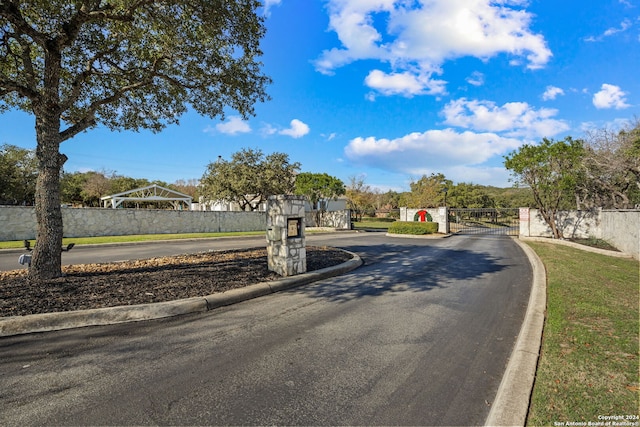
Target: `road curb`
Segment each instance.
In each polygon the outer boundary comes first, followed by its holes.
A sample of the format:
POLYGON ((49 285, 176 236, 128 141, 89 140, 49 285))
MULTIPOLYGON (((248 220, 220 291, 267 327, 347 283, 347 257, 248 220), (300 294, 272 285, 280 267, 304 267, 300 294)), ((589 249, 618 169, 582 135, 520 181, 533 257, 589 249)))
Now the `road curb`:
POLYGON ((565 240, 548 238, 542 237, 520 237, 521 240, 526 241, 549 243, 570 247, 584 251, 608 256, 612 257, 621 258, 634 259, 635 257, 631 254, 604 249, 596 248, 565 240))
POLYGON ((351 255, 352 259, 339 265, 269 282, 264 282, 216 294, 165 302, 84 310, 40 314, 21 316, 14 316, 0 319, 0 337, 92 326, 106 325, 157 319, 192 313, 203 312, 303 285, 349 272, 363 264, 362 259, 356 254, 348 251, 344 251, 351 255))
POLYGON ((517 239, 513 239, 523 250, 527 256, 532 267, 533 275, 533 280, 531 292, 525 318, 494 401, 489 414, 485 422, 485 426, 521 426, 525 425, 539 357, 546 311, 546 273, 544 265, 535 252, 527 245, 517 239))

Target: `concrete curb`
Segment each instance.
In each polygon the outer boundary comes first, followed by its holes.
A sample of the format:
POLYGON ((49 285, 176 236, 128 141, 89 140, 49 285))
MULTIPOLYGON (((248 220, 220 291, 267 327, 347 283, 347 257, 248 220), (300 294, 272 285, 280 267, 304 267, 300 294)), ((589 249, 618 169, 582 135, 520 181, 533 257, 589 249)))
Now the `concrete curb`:
POLYGON ((165 302, 74 311, 8 317, 0 319, 0 337, 40 332, 122 323, 156 319, 192 313, 203 312, 303 285, 316 281, 346 273, 362 265, 362 260, 356 253, 344 251, 352 255, 352 259, 339 265, 295 276, 285 278, 270 282, 265 282, 212 295, 165 302))
POLYGON ((523 242, 528 241, 550 243, 572 247, 580 250, 618 258, 634 259, 633 255, 591 247, 564 240, 536 237, 522 237, 514 239, 523 250, 529 259, 533 270, 533 284, 527 310, 523 324, 491 410, 485 422, 485 426, 525 426, 541 345, 543 328, 546 315, 546 272, 543 263, 534 251, 523 242))
POLYGON ((520 237, 521 240, 526 241, 549 243, 572 247, 583 251, 595 253, 612 257, 634 259, 636 258, 633 255, 622 252, 618 252, 610 250, 596 248, 576 243, 569 241, 549 238, 541 237, 520 237))
POLYGON ((528 412, 537 366, 540 351, 546 311, 546 270, 541 260, 531 248, 517 239, 514 239, 526 254, 532 266, 533 274, 533 282, 527 310, 520 332, 489 414, 485 422, 485 426, 524 426, 528 412))

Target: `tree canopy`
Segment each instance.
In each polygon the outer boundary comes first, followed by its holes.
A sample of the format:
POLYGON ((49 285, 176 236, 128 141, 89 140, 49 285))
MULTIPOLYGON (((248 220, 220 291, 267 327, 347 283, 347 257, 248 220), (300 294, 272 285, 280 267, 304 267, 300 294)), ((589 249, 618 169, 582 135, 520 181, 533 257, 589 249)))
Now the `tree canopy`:
POLYGON ((299 195, 303 195, 307 197, 313 209, 318 209, 320 212, 326 210, 327 201, 335 200, 340 196, 345 194, 345 185, 341 180, 326 173, 316 173, 304 172, 297 175, 295 181, 295 192, 299 195))
POLYGON ((255 210, 272 195, 285 194, 293 194, 295 187, 295 176, 301 165, 297 162, 291 163, 287 154, 275 152, 266 156, 258 149, 244 149, 233 154, 230 162, 221 158, 209 164, 201 180, 200 194, 203 198, 211 201, 222 200, 238 203, 242 210, 255 210))
POLYGON ((311 208, 315 210, 315 219, 318 226, 322 223, 322 217, 327 209, 328 202, 332 200, 337 200, 338 197, 345 194, 345 185, 341 180, 326 173, 315 173, 305 172, 297 175, 295 181, 295 194, 306 196, 309 201, 311 208))
MULTIPOLYGON (((157 180, 151 181, 145 178, 136 178, 120 175, 114 172, 100 171, 63 173, 61 179, 61 200, 63 204, 75 206, 92 207, 101 207, 101 197, 125 192, 135 189, 149 186, 154 184, 180 192, 197 198, 197 189, 195 180, 179 180, 172 184, 157 180)), ((124 201, 120 206, 137 208, 144 207, 162 208, 166 205, 156 203, 124 201)), ((165 207, 173 207, 168 202, 165 207)))
POLYGON ((260 72, 260 40, 265 31, 263 20, 255 11, 262 4, 257 0, 148 0, 140 1, 108 0, 1 0, 0 5, 0 111, 15 108, 32 113, 35 119, 38 172, 35 197, 37 228, 37 241, 29 274, 31 279, 46 279, 61 276, 62 215, 60 209, 60 172, 67 157, 60 153, 60 144, 79 133, 99 125, 112 130, 126 129, 159 131, 169 124, 178 123, 180 115, 190 108, 203 115, 223 118, 228 106, 246 117, 253 114, 253 104, 267 98, 265 87, 270 80, 260 72))
POLYGON ((427 208, 440 206, 444 206, 445 192, 451 189, 453 185, 453 182, 445 177, 443 173, 433 174, 433 173, 429 176, 424 175, 418 180, 410 183, 411 193, 408 201, 409 203, 408 207, 419 208, 427 208))
POLYGON ((460 183, 448 188, 447 201, 447 206, 453 208, 495 208, 495 201, 483 186, 470 183, 460 183))
POLYGON ((630 123, 622 129, 616 131, 605 128, 588 132, 585 144, 585 154, 583 162, 583 172, 584 178, 578 184, 576 195, 577 209, 588 209, 596 207, 615 209, 628 209, 640 204, 640 120, 635 119, 635 123, 630 123))
POLYGON ((356 220, 360 221, 366 212, 374 213, 375 209, 374 207, 375 203, 375 194, 370 185, 366 184, 363 176, 350 176, 346 190, 347 204, 349 209, 355 214, 356 220))
POLYGON ((511 170, 517 184, 523 184, 531 188, 535 202, 542 216, 551 229, 554 238, 562 238, 562 231, 556 224, 558 210, 571 206, 578 182, 581 178, 582 169, 582 161, 585 151, 582 141, 568 137, 561 141, 556 141, 546 138, 538 145, 525 144, 516 151, 505 157, 505 167, 511 170))
POLYGON ((4 204, 19 205, 33 205, 35 200, 35 191, 37 175, 37 167, 35 155, 34 151, 6 144, 0 147, 0 203, 4 204))

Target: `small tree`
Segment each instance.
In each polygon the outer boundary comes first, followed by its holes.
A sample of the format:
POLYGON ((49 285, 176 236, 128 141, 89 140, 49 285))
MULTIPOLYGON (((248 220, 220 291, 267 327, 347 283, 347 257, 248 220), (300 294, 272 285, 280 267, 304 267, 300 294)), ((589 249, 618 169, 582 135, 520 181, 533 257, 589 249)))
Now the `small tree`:
POLYGON ((35 198, 35 194, 37 175, 37 165, 34 151, 11 145, 2 145, 0 148, 0 203, 5 203, 15 205, 33 205, 35 198))
POLYGON ((450 189, 453 185, 452 181, 447 179, 442 173, 434 174, 433 173, 429 176, 424 175, 417 181, 410 183, 411 194, 410 192, 410 205, 407 207, 420 208, 427 208, 441 206, 444 204, 445 193, 445 189, 450 189))
POLYGON ((295 180, 296 194, 306 196, 315 212, 316 216, 316 223, 319 227, 322 217, 327 209, 327 205, 330 200, 335 200, 340 196, 345 194, 345 185, 341 180, 325 173, 311 173, 305 172, 297 175, 295 180))
POLYGON ((168 187, 174 189, 177 191, 190 196, 195 200, 198 200, 198 180, 194 179, 184 180, 185 179, 179 179, 168 187))
POLYGON ((543 218, 552 230, 554 238, 563 238, 562 230, 558 227, 556 222, 558 210, 569 206, 575 194, 576 185, 582 171, 581 164, 584 153, 583 142, 569 137, 562 141, 556 141, 545 138, 539 145, 531 145, 525 144, 516 151, 505 157, 505 167, 513 172, 517 185, 524 184, 531 188, 535 202, 543 218))
POLYGON ((99 207, 101 202, 100 198, 104 196, 112 193, 111 189, 112 185, 111 181, 114 175, 113 172, 109 173, 105 171, 100 172, 89 172, 82 189, 82 195, 86 205, 92 207, 99 207))
POLYGON ((162 130, 167 124, 178 123, 178 118, 190 107, 199 113, 212 117, 223 117, 225 108, 230 106, 245 117, 253 113, 253 103, 266 99, 265 86, 270 80, 261 74, 257 59, 261 54, 259 42, 265 31, 263 21, 255 11, 262 4, 257 0, 146 0, 142 1, 66 0, 1 0, 0 5, 0 111, 14 107, 32 113, 35 119, 38 171, 35 201, 37 225, 37 240, 28 277, 37 280, 61 276, 61 246, 63 230, 60 191, 61 169, 67 158, 60 150, 61 143, 97 125, 102 125, 112 130, 162 130))
POLYGON ((215 162, 209 164, 206 171, 201 180, 200 194, 203 198, 211 200, 223 200, 238 203, 242 210, 255 210, 272 195, 283 194, 293 194, 295 187, 295 176, 300 167, 300 163, 290 163, 288 155, 281 153, 274 153, 265 157, 261 150, 244 149, 233 154, 230 162, 220 158, 215 162))
POLYGON ((357 177, 353 176, 349 178, 349 184, 346 189, 346 196, 349 209, 354 213, 357 221, 361 221, 364 214, 367 210, 373 210, 375 199, 375 195, 370 186, 366 184, 362 176, 357 177))

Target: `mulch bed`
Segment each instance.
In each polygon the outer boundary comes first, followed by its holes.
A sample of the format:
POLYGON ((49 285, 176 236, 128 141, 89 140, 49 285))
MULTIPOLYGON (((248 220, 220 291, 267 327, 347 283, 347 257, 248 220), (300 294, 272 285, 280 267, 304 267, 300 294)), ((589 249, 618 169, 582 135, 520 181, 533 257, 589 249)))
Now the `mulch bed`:
MULTIPOLYGON (((0 317, 78 310, 169 301, 212 294, 280 278, 277 274, 268 270, 266 248, 243 250, 221 251, 112 263, 63 266, 64 277, 42 282, 31 283, 27 278, 26 269, 0 272, 0 317)), ((307 272, 340 264, 351 259, 351 255, 338 249, 322 247, 307 247, 307 272)))

